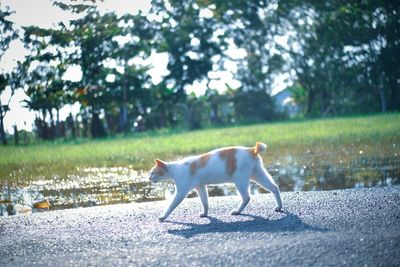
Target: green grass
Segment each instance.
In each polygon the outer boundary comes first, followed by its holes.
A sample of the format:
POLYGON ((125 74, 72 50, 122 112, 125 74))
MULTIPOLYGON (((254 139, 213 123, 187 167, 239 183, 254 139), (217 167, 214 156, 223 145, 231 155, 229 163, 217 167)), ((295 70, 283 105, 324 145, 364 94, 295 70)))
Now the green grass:
POLYGON ((400 144, 400 113, 379 115, 326 119, 318 119, 271 123, 254 125, 202 130, 189 132, 178 132, 168 131, 133 135, 129 137, 89 141, 84 141, 80 143, 65 142, 57 143, 46 142, 25 146, 0 146, 0 184, 6 182, 20 182, 35 179, 50 179, 55 175, 62 177, 79 172, 79 168, 88 167, 123 166, 138 170, 148 169, 152 166, 154 156, 166 160, 173 160, 186 155, 200 153, 223 146, 238 145, 253 146, 257 140, 264 142, 268 145, 268 150, 263 156, 265 160, 279 159, 288 155, 299 155, 312 152, 325 154, 330 152, 343 153, 347 151, 363 151, 363 153, 398 153, 400 144))

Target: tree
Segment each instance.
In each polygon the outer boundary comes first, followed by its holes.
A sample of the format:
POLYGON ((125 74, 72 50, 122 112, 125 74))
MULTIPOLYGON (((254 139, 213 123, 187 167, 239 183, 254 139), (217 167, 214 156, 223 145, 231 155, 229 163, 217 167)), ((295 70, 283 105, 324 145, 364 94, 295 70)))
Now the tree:
POLYGON ((277 118, 277 114, 275 112, 275 108, 274 103, 270 95, 265 92, 267 91, 257 90, 244 91, 240 88, 235 91, 233 101, 234 101, 235 115, 238 119, 242 120, 259 121, 269 121, 277 118))
POLYGON ((158 52, 167 52, 169 56, 169 60, 167 68, 169 73, 165 79, 165 83, 173 85, 176 96, 176 102, 185 102, 185 87, 192 84, 196 80, 200 81, 207 78, 208 72, 212 70, 213 64, 212 57, 221 53, 221 48, 220 39, 213 37, 216 21, 213 17, 205 17, 200 15, 201 7, 196 2, 187 0, 183 1, 174 0, 170 1, 152 0, 152 13, 161 17, 158 23, 155 23, 155 27, 157 42, 156 44, 158 52))
POLYGON ((30 54, 20 66, 18 72, 24 74, 24 78, 20 77, 20 82, 24 85, 25 93, 29 96, 29 100, 24 101, 26 105, 29 109, 37 112, 35 123, 39 137, 43 139, 52 139, 61 135, 61 125, 59 117, 59 111, 65 104, 69 103, 70 97, 67 89, 71 87, 71 83, 62 79, 67 67, 66 51, 58 44, 62 42, 67 43, 70 38, 67 34, 61 33, 61 29, 42 29, 35 26, 29 27, 24 27, 24 40, 25 46, 29 49, 30 54), (55 110, 56 118, 53 116, 55 110))
MULTIPOLYGON (((7 140, 5 131, 4 126, 4 118, 6 114, 9 110, 9 103, 11 99, 11 96, 7 104, 5 104, 1 103, 1 97, 0 100, 0 136, 2 144, 5 145, 7 144, 7 140)), ((0 74, 0 96, 4 90, 5 91, 6 88, 9 80, 9 75, 7 74, 0 74)))
POLYGON ((293 97, 293 101, 299 106, 299 111, 301 115, 303 115, 308 112, 307 111, 306 109, 308 105, 307 104, 308 97, 307 95, 307 91, 301 85, 297 83, 285 89, 289 90, 293 97))
MULTIPOLYGON (((8 6, 5 11, 0 9, 0 61, 7 50, 12 40, 18 38, 18 32, 14 27, 12 22, 8 18, 13 12, 9 11, 8 6)), ((7 145, 7 141, 4 126, 4 118, 9 110, 9 103, 14 92, 15 87, 10 87, 11 89, 10 100, 9 98, 8 103, 1 103, 1 97, 0 100, 0 138, 3 145, 7 145)), ((0 70, 0 95, 5 91, 10 82, 12 75, 4 70, 0 70)))
POLYGON ((118 22, 123 22, 124 26, 120 37, 127 39, 126 43, 119 45, 113 52, 112 57, 116 62, 122 71, 115 71, 116 79, 114 83, 113 92, 114 100, 119 107, 119 114, 118 119, 119 123, 118 132, 127 132, 129 123, 139 115, 143 116, 145 112, 149 107, 147 99, 151 94, 148 92, 150 87, 150 78, 148 74, 149 66, 134 65, 133 60, 139 58, 142 60, 150 55, 153 46, 153 31, 150 22, 143 15, 139 14, 134 16, 130 15, 125 15, 120 18, 118 22))
POLYGON ((145 59, 151 51, 152 43, 152 33, 149 22, 140 14, 135 16, 127 15, 120 17, 113 13, 109 13, 102 15, 92 6, 85 10, 86 14, 80 19, 71 21, 71 36, 73 36, 73 45, 79 49, 69 56, 69 62, 80 66, 83 74, 80 86, 77 90, 84 113, 90 113, 92 118, 92 136, 103 136, 102 124, 98 119, 100 113, 104 112, 108 119, 109 124, 113 124, 112 119, 115 113, 115 106, 118 110, 118 132, 124 132, 128 130, 129 120, 133 120, 147 109, 144 104, 143 95, 150 95, 145 91, 149 86, 149 77, 147 73, 148 67, 134 64, 134 59, 145 59), (105 67, 107 62, 115 63, 114 67, 105 67), (108 82, 107 77, 114 77, 114 81, 108 82), (97 131, 93 124, 99 127, 97 131), (126 41, 120 43, 121 39, 126 41))
MULTIPOLYGON (((44 51, 48 48, 58 51, 56 58, 59 66, 67 69, 71 66, 79 66, 82 71, 82 79, 75 83, 69 83, 63 87, 63 99, 70 103, 78 100, 81 105, 81 117, 85 130, 90 128, 92 137, 100 137, 105 135, 105 122, 110 133, 119 132, 124 133, 131 129, 130 125, 136 123, 138 119, 147 117, 147 122, 153 121, 150 116, 164 116, 166 111, 160 111, 157 96, 160 90, 165 89, 161 96, 168 91, 165 86, 155 86, 151 84, 150 77, 148 73, 150 66, 138 62, 146 62, 147 57, 156 50, 154 28, 147 18, 141 14, 133 15, 126 14, 120 17, 113 13, 100 14, 93 4, 65 4, 61 2, 55 2, 60 8, 81 14, 80 18, 69 22, 60 24, 57 29, 47 30, 34 27, 26 28, 26 42, 34 46, 41 46, 39 38, 44 38, 47 42, 40 50, 44 51)), ((160 120, 161 124, 170 125, 173 116, 168 115, 164 121, 160 120)), ((38 59, 40 52, 35 55, 36 60, 47 62, 44 58, 38 59)), ((149 128, 160 127, 158 123, 152 126, 146 124, 149 128)), ((61 83, 66 84, 66 80, 61 83)))
POLYGON ((245 55, 243 59, 230 58, 230 55, 224 53, 225 59, 237 62, 238 70, 236 77, 242 84, 242 90, 245 91, 256 90, 254 91, 262 90, 271 93, 273 81, 276 75, 284 71, 284 62, 282 54, 278 53, 279 44, 275 41, 274 37, 279 34, 277 25, 278 21, 275 12, 275 7, 278 1, 247 1, 243 0, 237 1, 229 1, 216 0, 212 1, 200 1, 206 3, 211 2, 215 9, 214 14, 220 24, 219 28, 224 34, 222 37, 227 44, 232 40, 237 48, 244 49, 245 55))
POLYGON ((38 129, 39 135, 42 139, 53 139, 61 136, 60 126, 59 111, 66 102, 65 89, 66 84, 64 82, 61 78, 64 71, 60 66, 56 67, 51 66, 47 61, 45 63, 38 66, 25 78, 26 93, 30 98, 24 101, 30 110, 38 111, 35 123, 38 129), (53 114, 54 109, 56 113, 56 119, 53 114), (47 123, 47 119, 49 119, 49 124, 47 123))
POLYGON ((360 2, 336 1, 324 2, 313 0, 306 1, 286 0, 280 2, 277 13, 280 19, 280 25, 295 33, 290 39, 291 46, 288 51, 291 56, 291 67, 295 70, 298 81, 307 91, 307 113, 315 115, 325 115, 329 113, 371 112, 400 109, 399 84, 395 82, 400 76, 400 66, 393 61, 400 54, 400 3, 393 1, 364 1, 360 2))

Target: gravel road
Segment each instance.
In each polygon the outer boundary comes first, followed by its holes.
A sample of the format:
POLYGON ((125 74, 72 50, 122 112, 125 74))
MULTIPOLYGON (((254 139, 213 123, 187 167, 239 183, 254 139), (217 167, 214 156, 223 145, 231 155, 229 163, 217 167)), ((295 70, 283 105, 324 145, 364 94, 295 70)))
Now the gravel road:
POLYGON ((339 265, 362 266, 400 266, 400 186, 380 188, 309 192, 294 192, 282 193, 284 212, 275 212, 273 194, 266 194, 253 196, 243 215, 233 216, 228 214, 240 201, 239 196, 210 198, 209 218, 200 218, 198 214, 202 208, 198 198, 186 199, 165 222, 159 222, 157 218, 167 204, 166 201, 135 204, 135 203, 47 212, 7 217, 0 217, 0 266, 128 266, 158 266, 185 265, 196 266, 200 265, 213 266, 334 266, 339 265))

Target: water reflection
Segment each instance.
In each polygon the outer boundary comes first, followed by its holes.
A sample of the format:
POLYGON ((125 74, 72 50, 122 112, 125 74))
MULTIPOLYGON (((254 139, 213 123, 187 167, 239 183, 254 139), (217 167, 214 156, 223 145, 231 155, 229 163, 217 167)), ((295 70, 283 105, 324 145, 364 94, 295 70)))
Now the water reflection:
POLYGON ((55 175, 52 179, 43 179, 36 181, 31 181, 27 186, 22 188, 14 185, 7 185, 3 186, 0 192, 0 199, 7 203, 0 203, 0 214, 4 216, 8 214, 19 213, 19 205, 24 205, 31 208, 34 212, 44 210, 39 208, 34 207, 36 203, 47 199, 50 205, 49 209, 52 210, 103 205, 128 202, 133 202, 151 201, 164 199, 164 193, 163 188, 150 184, 147 180, 147 173, 140 171, 135 171, 128 168, 89 168, 80 170, 81 175, 68 175, 65 179, 55 175), (14 212, 10 212, 12 206, 14 206, 14 212))
POLYGON ((392 158, 382 157, 368 157, 360 153, 357 156, 350 159, 339 159, 334 155, 307 155, 299 158, 293 157, 289 157, 283 162, 276 162, 269 168, 270 172, 279 182, 280 187, 282 191, 300 191, 325 190, 366 187, 381 186, 388 186, 400 183, 399 179, 400 173, 400 159, 396 156, 392 158))
MULTIPOLYGON (((31 182, 23 187, 10 184, 2 185, 0 193, 0 216, 61 209, 94 206, 119 203, 152 201, 172 198, 174 189, 173 182, 167 182, 155 185, 148 182, 147 172, 141 171, 135 171, 128 168, 87 168, 79 170, 80 175, 68 175, 64 177, 55 176, 50 179, 39 179, 31 182)), ((273 164, 266 167, 278 182, 282 191, 299 191, 324 190, 381 186, 388 186, 400 183, 400 160, 397 155, 393 157, 373 156, 366 156, 365 153, 345 154, 340 156, 327 154, 319 155, 309 152, 301 156, 288 156, 273 160, 273 164)), ((214 186, 209 186, 209 196, 236 195, 235 186, 229 184, 214 186)), ((250 188, 251 194, 267 193, 264 189, 252 184, 250 188)), ((197 193, 191 192, 188 197, 195 197, 197 193)))

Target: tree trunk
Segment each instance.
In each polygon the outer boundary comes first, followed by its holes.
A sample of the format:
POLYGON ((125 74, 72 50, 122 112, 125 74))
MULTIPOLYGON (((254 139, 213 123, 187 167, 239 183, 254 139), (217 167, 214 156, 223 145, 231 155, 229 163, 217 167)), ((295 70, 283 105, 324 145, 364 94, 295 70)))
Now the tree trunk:
POLYGON ((314 113, 315 98, 316 98, 315 90, 314 90, 310 88, 308 91, 308 98, 307 102, 306 113, 310 114, 313 113, 314 113))
POLYGON ((60 118, 59 112, 59 108, 56 108, 56 125, 55 132, 56 132, 55 134, 57 138, 61 136, 62 135, 61 131, 60 118))
POLYGON ((49 140, 54 140, 55 134, 55 124, 54 117, 52 111, 52 109, 49 109, 48 111, 50 115, 50 125, 48 129, 49 129, 49 140))
POLYGON ((380 86, 379 90, 380 96, 381 108, 381 112, 383 113, 387 111, 387 108, 385 94, 382 86, 381 88, 380 86))
POLYGON ((4 118, 3 109, 1 105, 1 102, 0 105, 0 133, 1 141, 3 145, 7 145, 7 141, 4 128, 4 118))
POLYGON ((125 133, 127 132, 128 112, 127 101, 127 87, 128 85, 126 80, 125 78, 122 88, 122 103, 120 109, 119 124, 119 128, 120 132, 125 133))
POLYGON ((106 136, 106 132, 103 124, 99 117, 100 113, 99 111, 92 109, 92 117, 91 130, 91 134, 93 138, 99 138, 104 137, 106 136))
POLYGON ((159 117, 159 123, 158 127, 159 126, 158 128, 164 128, 166 126, 166 122, 165 113, 163 112, 158 113, 160 114, 159 117))
POLYGON ((400 106, 398 94, 397 90, 399 89, 398 86, 398 84, 396 78, 392 77, 391 78, 389 84, 389 91, 390 99, 389 104, 388 111, 395 112, 393 111, 398 111, 400 110, 400 106))
MULTIPOLYGON (((75 131, 74 138, 79 138, 81 135, 81 129, 80 125, 81 126, 78 118, 79 114, 76 114, 75 119, 74 121, 73 119, 74 127, 75 125, 74 129, 75 131)), ((72 114, 71 115, 72 117, 72 114)))
POLYGON ((122 133, 126 133, 127 131, 127 126, 128 112, 128 108, 126 103, 122 103, 121 108, 120 106, 119 123, 119 131, 122 133))
POLYGON ((87 108, 84 108, 82 112, 82 123, 83 127, 82 132, 82 137, 88 137, 89 135, 89 121, 87 108))
POLYGON ((384 87, 383 73, 382 72, 379 78, 378 87, 378 89, 380 101, 381 112, 383 113, 387 111, 387 102, 385 94, 384 87))
POLYGON ((14 125, 14 141, 15 145, 19 145, 19 134, 18 130, 17 125, 14 125))
POLYGON ((324 113, 326 109, 325 98, 326 98, 325 87, 320 94, 320 99, 319 116, 325 117, 324 113))

